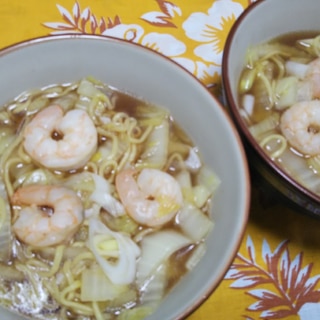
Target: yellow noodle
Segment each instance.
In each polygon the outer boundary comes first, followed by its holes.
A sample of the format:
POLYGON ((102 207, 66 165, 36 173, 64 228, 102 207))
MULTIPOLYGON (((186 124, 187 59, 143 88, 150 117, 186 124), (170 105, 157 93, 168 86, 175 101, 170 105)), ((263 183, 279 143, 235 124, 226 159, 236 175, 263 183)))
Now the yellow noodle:
POLYGON ((317 156, 313 156, 307 159, 306 161, 308 165, 308 167, 312 168, 314 172, 318 174, 319 176, 320 172, 320 159, 319 155, 315 155, 317 156))
POLYGON ((128 160, 130 159, 131 149, 131 144, 129 148, 127 148, 127 149, 123 155, 118 165, 118 171, 121 171, 129 161, 128 160))
POLYGON ((21 271, 22 272, 27 275, 27 278, 30 282, 32 286, 32 287, 37 295, 38 296, 39 296, 39 292, 38 279, 35 279, 38 277, 38 273, 34 272, 34 270, 29 268, 28 265, 23 265, 19 263, 19 264, 16 265, 17 270, 21 271))
POLYGON ((98 174, 98 167, 97 163, 90 161, 85 165, 85 166, 84 170, 90 172, 97 174, 98 174))
POLYGON ((76 290, 80 288, 81 288, 81 281, 77 280, 75 281, 68 286, 63 289, 60 293, 62 299, 66 299, 65 298, 69 292, 75 291, 76 290))
POLYGON ((137 157, 137 146, 136 144, 132 144, 130 150, 130 154, 128 160, 129 163, 133 163, 134 161, 137 157))
POLYGON ((138 130, 140 130, 137 124, 138 122, 136 121, 138 120, 133 117, 130 117, 128 115, 124 122, 124 124, 127 129, 127 133, 129 133, 132 128, 138 127, 138 130))
POLYGON ((63 258, 65 247, 64 245, 59 245, 56 249, 54 259, 51 268, 48 272, 40 272, 40 275, 44 277, 50 277, 57 273, 59 269, 63 258))
MULTIPOLYGON (((30 257, 26 257, 25 254, 23 247, 17 242, 17 244, 15 250, 15 257, 16 261, 23 263, 25 263, 25 261, 30 257)), ((15 239, 14 240, 15 242, 15 239)))
POLYGON ((273 140, 277 140, 278 144, 280 145, 278 149, 276 150, 271 154, 270 155, 271 158, 276 158, 282 155, 282 154, 285 150, 287 146, 287 141, 282 135, 278 134, 272 134, 268 136, 267 136, 260 142, 260 146, 263 148, 264 147, 273 140))
POLYGON ((95 259, 93 253, 90 251, 86 252, 80 254, 73 259, 72 264, 73 265, 75 265, 79 263, 84 261, 85 260, 93 260, 95 259))
POLYGON ((319 57, 320 55, 320 36, 318 36, 314 38, 314 42, 313 47, 314 45, 316 55, 319 57))
POLYGON ((72 247, 86 247, 86 246, 85 242, 81 241, 76 241, 72 243, 72 247))
MULTIPOLYGON (((45 282, 44 284, 51 295, 59 304, 63 305, 66 309, 70 308, 73 312, 84 315, 88 316, 92 316, 94 314, 92 308, 86 304, 79 302, 70 301, 65 298, 60 291, 55 281, 51 281, 49 282, 45 282)), ((71 286, 74 290, 78 286, 78 282, 74 284, 76 285, 71 286)))
POLYGON ((81 282, 78 280, 76 280, 73 284, 77 283, 78 282, 80 283, 79 286, 72 286, 72 285, 63 289, 62 292, 68 288, 70 289, 61 297, 69 301, 76 301, 78 296, 76 290, 80 288, 81 288, 81 282))
POLYGON ((137 138, 133 137, 132 131, 138 127, 135 127, 129 128, 128 134, 129 138, 129 141, 132 143, 139 144, 144 142, 152 131, 154 127, 150 125, 150 126, 147 127, 140 136, 141 137, 137 138))
POLYGON ((141 135, 142 130, 139 124, 138 123, 137 119, 131 117, 126 120, 127 131, 127 135, 130 137, 128 138, 133 137, 131 138, 137 137, 141 135))
POLYGON ((105 95, 101 93, 101 94, 98 95, 93 97, 90 103, 88 108, 88 112, 90 116, 93 120, 99 120, 100 123, 102 121, 97 117, 99 113, 98 111, 102 106, 102 110, 104 110, 112 105, 109 98, 105 95))
POLYGON ((113 131, 116 132, 125 132, 127 131, 128 123, 126 120, 130 117, 125 113, 123 112, 118 112, 111 118, 111 122, 110 123, 106 123, 103 127, 107 130, 113 131))
POLYGON ((16 102, 20 103, 24 102, 32 96, 34 96, 38 95, 41 91, 41 89, 35 89, 31 90, 25 91, 20 94, 8 105, 8 110, 9 108, 10 112, 15 105, 14 102, 16 102))
POLYGON ((279 79, 284 77, 286 72, 285 66, 281 58, 276 56, 274 56, 269 59, 272 60, 275 64, 277 66, 278 72, 277 78, 279 79))
POLYGON ((6 162, 13 152, 19 145, 22 141, 23 137, 22 134, 19 134, 16 138, 4 151, 1 157, 0 163, 0 167, 3 172, 4 168, 6 162))
POLYGON ((16 103, 10 111, 13 113, 11 114, 18 114, 22 112, 26 112, 24 111, 28 110, 29 106, 31 102, 31 100, 29 96, 28 100, 25 101, 21 103, 16 103))
POLYGON ((171 166, 172 166, 174 162, 178 162, 178 166, 174 165, 176 166, 173 167, 184 168, 186 167, 183 156, 179 153, 173 152, 169 157, 165 165, 163 170, 166 171, 168 171, 171 166))
POLYGON ((272 58, 273 57, 279 55, 288 56, 288 53, 284 52, 280 50, 278 49, 280 48, 275 48, 271 51, 270 51, 262 57, 261 58, 259 61, 260 63, 272 58))
POLYGON ((47 87, 42 90, 42 96, 46 97, 50 97, 59 98, 66 95, 72 91, 74 91, 79 85, 80 81, 77 82, 65 85, 56 85, 47 87))
POLYGON ((6 220, 6 215, 8 214, 6 208, 6 203, 4 199, 1 199, 0 204, 0 228, 1 228, 6 220))
POLYGON ((90 117, 94 122, 96 124, 97 124, 97 120, 96 113, 95 111, 98 105, 99 101, 100 101, 98 97, 94 96, 91 100, 89 104, 89 106, 87 110, 88 113, 90 117))
POLYGON ((13 186, 11 182, 10 175, 10 167, 21 162, 21 159, 16 157, 8 160, 5 164, 3 170, 3 176, 4 182, 6 186, 8 196, 10 197, 13 195, 14 191, 13 186))
POLYGON ((117 172, 118 168, 118 163, 114 160, 105 160, 99 165, 98 174, 101 176, 108 177, 109 182, 114 180, 115 173, 117 172))
POLYGON ((120 123, 118 124, 122 124, 124 123, 126 119, 128 119, 129 116, 124 112, 117 112, 112 118, 112 122, 113 122, 117 124, 120 123))
POLYGON ((27 164, 31 163, 32 159, 31 158, 25 151, 23 147, 23 144, 21 143, 18 148, 18 149, 17 153, 20 158, 21 158, 22 162, 27 163, 27 164))
POLYGON ((63 274, 64 278, 67 282, 68 283, 62 282, 60 286, 63 287, 72 285, 72 283, 74 283, 78 277, 83 272, 86 267, 87 262, 79 260, 76 260, 76 261, 68 259, 64 264, 63 267, 63 274))
POLYGON ((51 85, 49 86, 44 88, 39 91, 39 95, 45 96, 47 95, 51 95, 53 94, 55 98, 56 97, 62 94, 63 94, 67 93, 64 91, 62 86, 58 85, 51 85))
POLYGON ((63 304, 74 309, 78 313, 92 314, 93 312, 92 308, 86 304, 85 304, 82 302, 77 302, 69 300, 66 298, 67 294, 81 288, 81 281, 77 280, 79 281, 75 281, 70 285, 64 289, 60 292, 60 299, 63 304))
POLYGON ((60 291, 58 287, 57 282, 55 278, 56 277, 53 277, 43 283, 45 288, 47 289, 49 293, 52 297, 54 299, 59 303, 60 303, 60 291))
POLYGON ((118 149, 118 137, 113 133, 112 133, 106 129, 102 128, 97 128, 98 134, 100 134, 100 135, 110 139, 111 141, 112 139, 112 148, 110 153, 107 157, 107 159, 112 159, 116 157, 118 149))
POLYGON ((1 110, 0 113, 0 122, 5 123, 10 123, 11 121, 9 113, 8 114, 7 110, 1 110))
POLYGON ((270 100, 271 105, 274 105, 274 98, 273 93, 272 86, 269 80, 265 75, 263 72, 259 72, 258 75, 258 76, 263 82, 265 86, 268 93, 268 96, 270 100))
POLYGON ((92 307, 91 307, 85 304, 82 303, 84 302, 78 302, 70 301, 66 299, 63 298, 59 300, 61 304, 72 309, 74 313, 87 316, 93 316, 94 314, 92 307))
POLYGON ((25 251, 24 249, 25 256, 29 259, 33 258, 35 255, 33 251, 34 249, 34 247, 30 246, 25 246, 25 251))
POLYGON ((63 305, 59 313, 59 318, 57 319, 66 320, 70 319, 70 317, 69 317, 67 308, 64 306, 63 305))
POLYGON ((180 142, 176 141, 172 140, 174 141, 169 141, 168 151, 170 155, 173 152, 181 154, 181 155, 186 157, 189 155, 190 151, 190 145, 188 145, 185 143, 180 142))
POLYGON ((65 279, 69 285, 74 282, 74 278, 72 273, 71 270, 71 260, 69 259, 65 261, 62 268, 63 274, 65 279))
POLYGON ((97 302, 93 301, 92 303, 92 307, 94 314, 96 320, 103 320, 105 319, 99 307, 97 302))
POLYGON ((86 266, 90 263, 86 262, 82 261, 83 262, 76 264, 78 265, 74 265, 72 269, 71 270, 71 271, 75 277, 77 277, 81 275, 83 271, 88 267, 86 266))
MULTIPOLYGON (((24 263, 28 266, 32 268, 39 268, 43 270, 49 270, 50 268, 48 264, 36 258, 32 258, 30 259, 29 259, 24 263)), ((41 275, 46 273, 45 272, 45 271, 42 272, 40 271, 37 273, 41 275)))

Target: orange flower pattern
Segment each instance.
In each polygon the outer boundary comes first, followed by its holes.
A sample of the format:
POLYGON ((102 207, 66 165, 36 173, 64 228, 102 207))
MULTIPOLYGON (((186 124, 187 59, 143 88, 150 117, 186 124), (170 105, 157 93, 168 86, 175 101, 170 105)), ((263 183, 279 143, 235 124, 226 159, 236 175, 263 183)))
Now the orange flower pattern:
MULTIPOLYGON (((303 267, 303 253, 300 253, 291 259, 287 241, 281 242, 276 249, 272 252, 267 241, 263 240, 262 251, 263 266, 258 263, 255 256, 255 248, 252 239, 248 235, 247 242, 247 256, 238 253, 233 263, 225 276, 225 280, 234 280, 229 288, 247 290, 246 294, 257 300, 246 309, 248 311, 256 311, 260 312, 260 319, 283 319, 287 317, 296 315, 305 320, 314 320, 319 319, 319 315, 320 307, 319 303, 320 297, 320 289, 316 289, 320 279, 320 274, 311 277, 312 263, 303 267), (307 309, 313 309, 313 312, 317 311, 317 318, 312 318, 309 312, 305 315, 307 309)), ((245 319, 251 319, 248 315, 245 319)))

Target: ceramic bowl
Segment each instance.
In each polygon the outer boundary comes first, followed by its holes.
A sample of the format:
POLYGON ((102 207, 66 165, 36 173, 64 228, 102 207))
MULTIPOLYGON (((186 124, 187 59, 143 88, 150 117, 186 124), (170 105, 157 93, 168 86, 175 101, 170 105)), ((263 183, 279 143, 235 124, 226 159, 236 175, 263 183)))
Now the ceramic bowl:
MULTIPOLYGON (((171 113, 181 127, 187 132, 199 149, 205 162, 214 169, 222 182, 214 200, 211 213, 215 223, 214 231, 207 237, 208 249, 205 255, 195 269, 184 277, 179 284, 169 294, 158 309, 147 319, 154 320, 183 319, 200 305, 213 291, 219 284, 232 261, 240 244, 248 217, 250 194, 250 184, 246 156, 239 136, 231 120, 221 105, 197 79, 174 62, 155 52, 138 45, 116 39, 97 36, 79 35, 62 35, 35 39, 14 45, 0 51, 0 106, 27 89, 43 87, 50 84, 71 82, 90 75, 120 90, 169 109, 171 113)), ((18 319, 2 309, 0 316, 1 320, 18 319)))
POLYGON ((283 35, 296 32, 320 31, 318 15, 320 8, 320 2, 316 0, 308 0, 304 1, 296 0, 262 0, 254 3, 247 8, 234 24, 227 39, 223 59, 222 74, 225 100, 234 121, 241 135, 245 145, 250 166, 251 166, 254 173, 267 190, 272 192, 276 190, 276 194, 278 194, 296 209, 300 212, 305 213, 314 217, 320 217, 320 197, 299 184, 295 179, 285 172, 272 161, 258 144, 249 131, 247 126, 239 112, 238 86, 240 75, 245 65, 245 56, 248 48, 253 45, 263 43, 283 35))

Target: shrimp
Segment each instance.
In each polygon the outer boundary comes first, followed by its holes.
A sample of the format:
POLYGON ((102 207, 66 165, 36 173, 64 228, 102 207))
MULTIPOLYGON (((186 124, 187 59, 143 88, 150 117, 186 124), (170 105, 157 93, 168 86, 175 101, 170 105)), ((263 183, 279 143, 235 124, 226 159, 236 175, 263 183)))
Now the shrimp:
POLYGON ((123 204, 129 215, 138 223, 152 227, 159 226, 168 222, 174 217, 184 202, 180 186, 176 180, 169 174, 156 169, 143 169, 135 180, 135 176, 138 172, 133 169, 127 169, 120 172, 116 177, 116 189, 123 204))
POLYGON ((303 82, 307 83, 310 85, 313 98, 320 98, 320 58, 317 58, 309 63, 306 72, 303 82))
POLYGON ((299 102, 290 107, 282 115, 280 121, 280 128, 283 134, 290 144, 300 152, 312 156, 320 154, 320 100, 313 100, 311 101, 307 101, 299 102))
POLYGON ((53 246, 69 240, 78 229, 84 218, 83 212, 83 208, 81 200, 73 190, 61 186, 43 185, 30 185, 18 189, 12 196, 11 201, 13 205, 21 206, 18 217, 13 224, 13 230, 18 239, 27 244, 37 247, 53 246))
POLYGON ((89 160, 96 150, 97 146, 97 132, 94 124, 88 114, 82 110, 71 110, 64 114, 63 109, 58 105, 51 105, 38 113, 25 128, 24 135, 24 147, 26 151, 35 161, 48 168, 60 170, 68 170, 80 168, 89 160))

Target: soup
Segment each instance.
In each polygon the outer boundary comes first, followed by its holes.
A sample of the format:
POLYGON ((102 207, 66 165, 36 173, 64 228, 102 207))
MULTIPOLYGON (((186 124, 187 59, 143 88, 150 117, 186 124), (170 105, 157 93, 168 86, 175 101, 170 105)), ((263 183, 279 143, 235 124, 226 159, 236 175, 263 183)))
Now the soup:
POLYGON ((73 83, 54 85, 23 93, 1 108, 0 163, 1 167, 0 192, 1 215, 0 234, 0 297, 1 305, 23 315, 38 319, 142 319, 153 312, 171 288, 198 263, 206 250, 205 237, 212 229, 214 224, 209 214, 210 201, 219 185, 219 177, 202 162, 198 149, 165 108, 147 103, 89 77, 73 83))
POLYGON ((302 185, 314 193, 320 196, 320 89, 320 38, 318 34, 313 32, 287 34, 266 43, 260 44, 248 49, 246 66, 241 75, 239 85, 239 99, 241 107, 240 112, 252 135, 257 141, 266 154, 286 172, 302 185))

